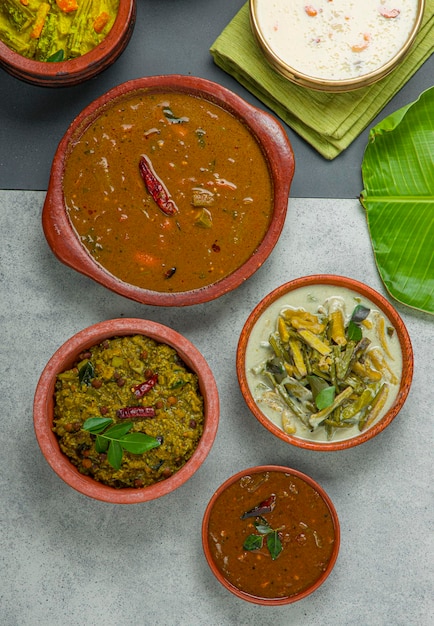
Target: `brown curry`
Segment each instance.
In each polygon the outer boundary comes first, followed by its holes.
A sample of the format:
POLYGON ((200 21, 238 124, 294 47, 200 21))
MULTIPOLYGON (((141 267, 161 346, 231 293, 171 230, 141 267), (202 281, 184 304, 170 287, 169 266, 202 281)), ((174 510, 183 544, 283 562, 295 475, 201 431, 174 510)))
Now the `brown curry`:
POLYGON ((259 598, 285 598, 301 593, 317 582, 326 571, 333 554, 335 538, 334 521, 328 505, 314 488, 297 476, 276 471, 259 473, 243 477, 232 484, 219 495, 211 511, 208 530, 208 544, 214 563, 229 583, 247 594, 259 598))
POLYGON ((99 264, 122 281, 147 289, 162 292, 181 292, 196 289, 218 281, 233 272, 255 252, 267 231, 273 208, 273 187, 266 159, 256 139, 240 120, 216 104, 186 93, 148 93, 143 89, 120 98, 106 107, 73 145, 68 156, 63 184, 65 203, 70 218, 84 246, 99 264))

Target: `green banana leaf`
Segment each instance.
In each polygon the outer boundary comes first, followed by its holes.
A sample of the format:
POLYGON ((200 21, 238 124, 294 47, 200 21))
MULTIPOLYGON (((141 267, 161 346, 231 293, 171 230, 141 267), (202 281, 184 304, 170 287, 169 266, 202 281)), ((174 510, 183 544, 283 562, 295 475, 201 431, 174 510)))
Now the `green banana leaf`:
POLYGON ((376 262, 381 278, 389 294, 403 304, 429 313, 434 314, 434 86, 421 94, 417 101, 398 110, 371 129, 362 164, 363 188, 360 200, 366 211, 368 225, 376 262))

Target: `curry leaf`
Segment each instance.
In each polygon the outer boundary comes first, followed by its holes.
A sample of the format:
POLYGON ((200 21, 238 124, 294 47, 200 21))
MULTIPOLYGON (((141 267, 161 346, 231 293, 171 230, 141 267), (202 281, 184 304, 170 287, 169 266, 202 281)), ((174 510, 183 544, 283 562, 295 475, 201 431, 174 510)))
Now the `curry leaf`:
POLYGON ((45 60, 48 62, 59 62, 63 61, 65 56, 64 51, 62 48, 54 53, 45 60))
POLYGON ((110 443, 108 450, 108 454, 107 459, 110 464, 114 469, 119 470, 121 466, 122 459, 123 453, 122 447, 118 441, 112 440, 110 443))
POLYGON ((336 390, 334 386, 328 386, 320 391, 317 395, 315 399, 315 404, 319 411, 328 407, 334 402, 336 390))
POLYGON ((370 309, 362 305, 357 305, 354 309, 352 314, 351 317, 351 321, 352 321, 357 324, 361 322, 367 318, 370 312, 370 309))
POLYGON ((118 470, 120 469, 124 450, 134 454, 142 454, 153 448, 160 446, 163 440, 159 437, 155 438, 143 433, 136 432, 129 433, 134 423, 130 421, 112 425, 112 418, 104 418, 94 417, 86 420, 81 428, 95 435, 95 448, 98 453, 103 453, 107 451, 107 460, 112 467, 118 470))
POLYGON ((434 161, 432 157, 434 150, 433 114, 434 108, 434 86, 420 95, 417 101, 398 110, 371 129, 362 164, 363 188, 360 199, 365 210, 375 258, 380 275, 388 292, 397 300, 409 306, 434 314, 434 161))
POLYGON ((110 442, 110 440, 101 436, 97 435, 95 441, 95 448, 98 453, 104 453, 106 452, 110 442))
POLYGON ((347 330, 347 335, 348 339, 357 342, 361 340, 363 336, 363 334, 361 328, 355 323, 356 322, 350 321, 347 330))
POLYGON ((275 530, 267 536, 267 546, 271 556, 272 560, 274 560, 278 557, 282 550, 282 544, 277 530, 275 530))
POLYGON ((132 433, 125 435, 121 440, 120 438, 120 443, 124 449, 132 453, 137 454, 142 454, 147 451, 160 445, 160 441, 157 439, 143 433, 132 433))
POLYGON ((90 386, 91 382, 95 375, 95 370, 93 365, 91 361, 88 361, 79 369, 78 374, 79 382, 88 386, 90 386))
POLYGON ((112 423, 112 419, 110 418, 97 417, 87 418, 82 427, 82 428, 93 434, 101 433, 106 427, 112 423))
POLYGON ((263 544, 263 537, 260 535, 250 534, 245 540, 243 546, 244 549, 250 551, 256 550, 262 548, 263 544))

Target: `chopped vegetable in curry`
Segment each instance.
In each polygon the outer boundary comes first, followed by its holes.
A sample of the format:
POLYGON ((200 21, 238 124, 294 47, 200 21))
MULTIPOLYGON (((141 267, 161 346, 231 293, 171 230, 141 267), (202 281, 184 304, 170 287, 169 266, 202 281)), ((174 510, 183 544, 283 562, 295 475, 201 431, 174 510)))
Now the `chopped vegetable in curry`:
POLYGON ((110 31, 117 16, 119 0, 3 0, 0 4, 0 40, 14 51, 28 58, 40 61, 55 62, 72 59, 87 53, 102 41, 110 31))
POLYGON ((328 298, 318 307, 316 313, 300 308, 285 306, 278 312, 275 329, 269 334, 266 358, 251 368, 252 386, 255 399, 262 408, 280 415, 280 426, 287 433, 309 438, 309 433, 322 432, 329 441, 339 432, 352 430, 351 435, 369 428, 388 408, 399 387, 401 365, 399 352, 396 347, 396 332, 381 312, 357 303, 347 315, 344 299, 336 295, 328 298), (395 356, 391 351, 392 339, 394 344, 395 356))

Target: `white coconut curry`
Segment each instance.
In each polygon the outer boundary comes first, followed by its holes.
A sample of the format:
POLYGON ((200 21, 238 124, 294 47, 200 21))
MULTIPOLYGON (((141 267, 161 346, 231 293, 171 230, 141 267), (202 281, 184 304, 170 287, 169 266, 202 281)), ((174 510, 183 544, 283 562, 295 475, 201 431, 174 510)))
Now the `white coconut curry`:
POLYGON ((395 402, 399 389, 402 371, 402 355, 398 334, 390 321, 374 303, 357 293, 345 288, 325 284, 307 286, 289 292, 275 301, 258 319, 252 330, 246 349, 246 376, 251 394, 263 414, 286 433, 309 440, 326 441, 352 438, 377 423, 395 402))

